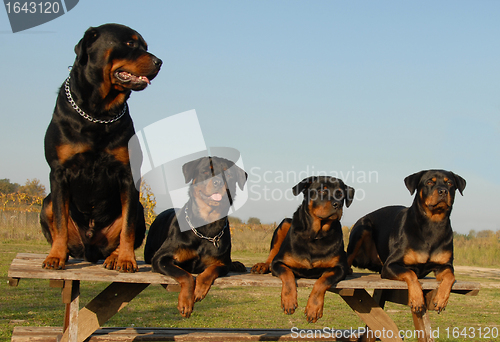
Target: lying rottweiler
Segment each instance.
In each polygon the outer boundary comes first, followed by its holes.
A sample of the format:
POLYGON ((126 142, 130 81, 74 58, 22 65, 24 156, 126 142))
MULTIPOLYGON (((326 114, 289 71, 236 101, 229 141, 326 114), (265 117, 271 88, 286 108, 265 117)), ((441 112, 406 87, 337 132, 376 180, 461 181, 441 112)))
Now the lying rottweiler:
POLYGON ((83 258, 92 262, 103 259, 106 268, 129 272, 138 270, 134 251, 144 240, 145 228, 143 209, 139 201, 139 194, 134 184, 129 160, 128 143, 135 132, 126 102, 132 90, 143 90, 159 71, 162 61, 148 52, 146 43, 140 34, 128 27, 116 24, 108 24, 88 29, 75 48, 76 58, 68 78, 60 89, 53 115, 45 137, 45 155, 50 168, 50 194, 44 199, 40 219, 43 233, 52 246, 48 256, 42 264, 45 269, 64 269, 68 257, 83 258))
POLYGON ((461 177, 451 172, 442 170, 428 170, 416 173, 405 178, 405 184, 411 194, 416 193, 413 203, 409 208, 401 206, 391 206, 382 208, 371 213, 358 220, 351 231, 347 252, 349 265, 380 272, 382 278, 407 281, 409 302, 413 313, 422 314, 426 308, 422 289, 418 280, 433 271, 440 284, 437 292, 430 304, 435 306, 427 309, 442 311, 447 304, 452 286, 455 281, 453 263, 453 231, 449 221, 456 189, 462 194, 467 182, 461 177))
POLYGON ((248 176, 245 172, 229 160, 217 157, 205 157, 190 162, 183 165, 183 172, 186 183, 191 182, 188 201, 180 210, 170 209, 159 214, 149 229, 144 253, 146 262, 151 263, 154 271, 173 277, 180 283, 181 289, 178 299, 178 309, 182 316, 190 317, 195 302, 200 301, 206 296, 215 279, 226 274, 230 271, 246 272, 245 266, 238 262, 231 262, 231 241, 229 223, 227 217, 228 211, 234 200, 237 183, 242 190, 248 176), (199 274, 194 281, 192 273, 199 274))
POLYGON ((338 282, 344 279, 347 273, 347 261, 344 249, 342 228, 340 222, 343 211, 343 205, 350 206, 354 196, 354 189, 344 184, 342 180, 336 178, 324 176, 313 176, 303 180, 292 189, 295 196, 303 192, 304 200, 294 214, 292 219, 284 219, 274 232, 269 256, 265 263, 256 264, 252 268, 252 273, 267 273, 271 267, 272 274, 282 279, 281 307, 286 314, 293 314, 298 306, 297 301, 296 277, 311 278, 318 278, 309 297, 305 311, 308 322, 315 322, 322 317, 325 292, 338 282))

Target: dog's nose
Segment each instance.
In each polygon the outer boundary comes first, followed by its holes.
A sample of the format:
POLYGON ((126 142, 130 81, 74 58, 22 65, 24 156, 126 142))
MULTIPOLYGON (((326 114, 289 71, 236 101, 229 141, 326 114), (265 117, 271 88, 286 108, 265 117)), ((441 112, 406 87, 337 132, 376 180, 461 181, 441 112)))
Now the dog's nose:
POLYGON ((157 67, 161 67, 162 63, 163 63, 162 60, 156 57, 154 57, 153 60, 153 64, 157 67))
POLYGON ((439 189, 438 192, 439 196, 444 196, 448 195, 448 190, 446 189, 439 189))
POLYGON ((223 181, 220 179, 213 179, 213 181, 212 182, 214 187, 221 187, 223 185, 223 181))

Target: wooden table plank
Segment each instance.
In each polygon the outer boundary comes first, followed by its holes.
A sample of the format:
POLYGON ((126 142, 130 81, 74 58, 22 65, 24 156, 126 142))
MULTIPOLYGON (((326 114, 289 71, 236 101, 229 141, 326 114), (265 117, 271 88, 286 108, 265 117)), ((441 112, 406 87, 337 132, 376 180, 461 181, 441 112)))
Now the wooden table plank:
MULTIPOLYGON (((133 273, 123 273, 106 269, 101 264, 94 264, 76 259, 70 259, 66 265, 66 270, 51 270, 43 269, 41 265, 47 254, 19 253, 13 261, 8 272, 8 278, 60 279, 71 280, 111 282, 162 284, 173 285, 177 283, 174 279, 152 271, 151 266, 140 261, 138 262, 139 272, 133 273)), ((334 286, 331 290, 340 289, 407 289, 406 282, 381 279, 380 275, 372 273, 355 273, 334 286)), ((260 286, 281 287, 282 283, 280 279, 269 274, 264 275, 250 274, 230 273, 229 275, 215 280, 214 285, 223 287, 242 286, 260 286)), ((457 281, 454 285, 452 291, 462 293, 470 291, 475 295, 480 288, 479 283, 473 282, 457 281)), ((437 288, 438 282, 433 278, 419 279, 424 290, 431 290, 437 288)), ((296 284, 300 287, 312 287, 316 279, 298 279, 296 284)))
MULTIPOLYGON (((122 273, 105 269, 102 264, 92 264, 78 259, 69 259, 65 270, 45 270, 41 266, 46 254, 19 253, 13 261, 7 273, 12 285, 17 286, 17 278, 50 279, 53 285, 60 285, 74 282, 87 281, 110 282, 110 286, 76 314, 69 326, 75 329, 78 335, 78 341, 82 341, 92 334, 106 321, 126 305, 145 288, 150 284, 159 284, 167 288, 176 288, 177 282, 172 278, 151 271, 151 266, 138 261, 139 273, 122 273), (77 320, 78 324, 72 323, 77 320)), ((382 308, 384 300, 393 300, 402 304, 405 300, 402 295, 407 291, 406 282, 381 279, 380 275, 372 273, 355 273, 334 286, 331 291, 339 294, 368 326, 373 331, 388 331, 393 333, 391 337, 381 339, 388 341, 400 341, 395 324, 382 308), (368 294, 367 289, 374 289, 377 300, 368 294)), ((169 340, 184 341, 184 337, 191 341, 202 340, 214 341, 223 340, 254 340, 253 336, 259 336, 258 340, 290 340, 284 335, 273 335, 270 330, 260 330, 264 336, 260 336, 252 329, 248 330, 248 335, 240 334, 234 339, 235 335, 221 329, 213 329, 209 337, 206 332, 197 331, 179 335, 169 340)), ((226 287, 245 286, 264 286, 281 287, 281 280, 269 274, 263 275, 230 273, 230 275, 216 279, 214 286, 226 287)), ((480 283, 457 281, 454 285, 452 291, 460 294, 477 295, 480 288, 480 283)), ((419 279, 424 291, 428 292, 436 289, 439 284, 434 278, 419 279)), ((415 326, 426 331, 430 330, 430 322, 427 317, 416 317, 415 326)), ((297 285, 301 287, 312 287, 316 281, 315 279, 297 279, 297 285)), ((23 333, 18 328, 15 341, 24 341, 22 336, 29 336, 30 330, 23 333)), ((71 291, 71 295, 66 294, 63 298, 70 297, 66 301, 72 303, 79 296, 71 291)), ((104 335, 119 334, 124 329, 108 332, 104 335)), ((71 330, 67 328, 63 340, 67 341, 71 330)), ((421 340, 432 341, 428 335, 421 340)), ((117 340, 127 340, 124 335, 117 340)), ((144 335, 137 335, 142 340, 144 335)), ((95 335, 89 340, 94 341, 95 335)), ((35 341, 28 338, 26 341, 35 341)))
MULTIPOLYGON (((309 341, 312 339, 306 336, 302 337, 292 334, 291 329, 237 329, 215 328, 195 328, 191 329, 185 328, 103 328, 96 331, 88 340, 89 342, 130 341, 200 341, 209 342, 232 341, 309 341)), ((15 327, 12 338, 12 342, 56 342, 58 337, 62 334, 62 328, 52 327, 15 327)), ((339 339, 335 338, 335 332, 332 331, 329 338, 326 334, 321 338, 313 339, 317 341, 359 341, 356 334, 351 335, 351 330, 343 331, 337 335, 347 337, 339 339)))

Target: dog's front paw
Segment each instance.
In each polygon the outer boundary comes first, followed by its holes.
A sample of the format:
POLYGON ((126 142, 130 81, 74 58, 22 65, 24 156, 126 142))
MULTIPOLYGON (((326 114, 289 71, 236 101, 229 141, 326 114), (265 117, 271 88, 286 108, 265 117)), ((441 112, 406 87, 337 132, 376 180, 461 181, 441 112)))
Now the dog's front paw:
POLYGON ((429 305, 430 305, 434 306, 427 309, 439 311, 437 312, 440 313, 445 310, 446 307, 448 303, 449 297, 449 293, 445 291, 443 291, 439 289, 435 297, 434 297, 429 305))
POLYGON ((414 294, 409 293, 409 302, 408 304, 411 308, 412 313, 417 314, 422 314, 426 311, 426 307, 424 299, 423 294, 424 293, 414 294))
POLYGON ((323 316, 323 302, 320 303, 317 301, 309 299, 306 307, 305 312, 306 318, 309 323, 314 323, 323 316))
POLYGON ((139 271, 139 269, 136 261, 135 258, 122 260, 119 257, 118 260, 116 264, 115 269, 121 272, 127 273, 131 273, 139 271))
POLYGON ((61 269, 65 269, 65 267, 66 257, 56 256, 52 256, 50 253, 46 258, 42 264, 42 267, 46 269, 54 269, 58 270, 61 269))
POLYGON ((256 274, 262 274, 269 273, 270 269, 270 264, 268 263, 256 263, 251 269, 251 273, 256 274))
POLYGON ((283 310, 285 314, 289 315, 293 314, 298 307, 297 296, 296 291, 295 293, 283 294, 282 292, 281 301, 281 307, 283 310))
POLYGON ((131 273, 135 272, 139 270, 137 263, 135 259, 135 255, 133 254, 130 256, 122 256, 116 251, 115 251, 105 259, 103 266, 107 269, 111 270, 115 270, 126 273, 131 273))
POLYGON ((192 294, 187 291, 182 291, 182 288, 178 298, 178 304, 177 308, 180 314, 185 318, 189 318, 191 315, 193 311, 194 305, 194 299, 192 294))
POLYGON ((116 254, 112 253, 114 254, 112 254, 106 258, 103 264, 104 268, 108 269, 109 270, 115 270, 118 262, 118 258, 116 254))
POLYGON ((194 292, 194 301, 197 302, 198 302, 204 299, 208 293, 210 289, 211 285, 203 282, 199 282, 197 278, 196 286, 194 292))

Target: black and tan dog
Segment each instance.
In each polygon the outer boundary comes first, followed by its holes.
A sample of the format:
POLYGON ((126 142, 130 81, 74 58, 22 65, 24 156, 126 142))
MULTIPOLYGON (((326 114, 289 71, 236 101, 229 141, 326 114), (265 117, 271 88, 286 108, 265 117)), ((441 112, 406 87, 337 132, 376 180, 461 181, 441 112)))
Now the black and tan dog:
POLYGON ((315 322, 322 317, 325 292, 338 282, 344 279, 347 273, 347 261, 344 249, 342 228, 340 222, 343 211, 343 205, 350 206, 354 196, 354 189, 344 184, 342 180, 336 178, 323 176, 313 176, 303 180, 292 189, 294 195, 304 194, 304 200, 294 214, 292 219, 288 218, 282 221, 273 234, 269 256, 265 263, 258 263, 252 267, 252 273, 268 273, 270 268, 272 273, 282 280, 281 306, 286 314, 293 314, 298 306, 297 299, 296 278, 317 278, 308 300, 305 312, 308 322, 315 322))
POLYGON ((453 231, 449 220, 456 189, 462 194, 467 182, 461 177, 451 172, 442 170, 425 170, 406 177, 404 181, 411 194, 417 192, 411 207, 396 206, 384 207, 363 217, 353 226, 347 251, 349 265, 380 272, 382 278, 405 281, 408 285, 409 304, 414 314, 421 314, 426 308, 422 289, 418 280, 433 271, 440 284, 435 296, 431 301, 431 308, 441 312, 447 304, 452 286, 455 281, 453 263, 453 231))
POLYGON ((126 102, 132 90, 143 90, 157 74, 163 62, 147 51, 147 46, 140 34, 128 27, 116 24, 107 24, 99 27, 89 28, 75 48, 76 58, 68 78, 60 89, 52 119, 45 135, 45 155, 50 168, 50 194, 44 199, 41 215, 41 222, 43 233, 52 246, 48 256, 43 263, 43 267, 53 269, 63 269, 69 255, 94 262, 105 258, 104 267, 133 273, 137 268, 134 249, 140 246, 144 238, 145 228, 143 209, 139 201, 139 195, 133 180, 129 159, 128 142, 135 132, 126 102))
POLYGON ((238 262, 231 262, 231 240, 229 223, 227 217, 228 211, 233 203, 237 183, 242 190, 248 175, 231 161, 217 157, 205 157, 182 165, 186 184, 191 182, 189 193, 189 201, 179 210, 170 209, 161 213, 152 224, 149 230, 144 253, 146 262, 151 263, 154 271, 170 276, 176 279, 181 286, 181 290, 178 299, 178 309, 182 316, 189 317, 193 310, 194 303, 203 299, 207 294, 211 286, 217 277, 226 275, 229 271, 246 272, 245 266, 238 262), (191 274, 198 274, 195 280, 191 274))

